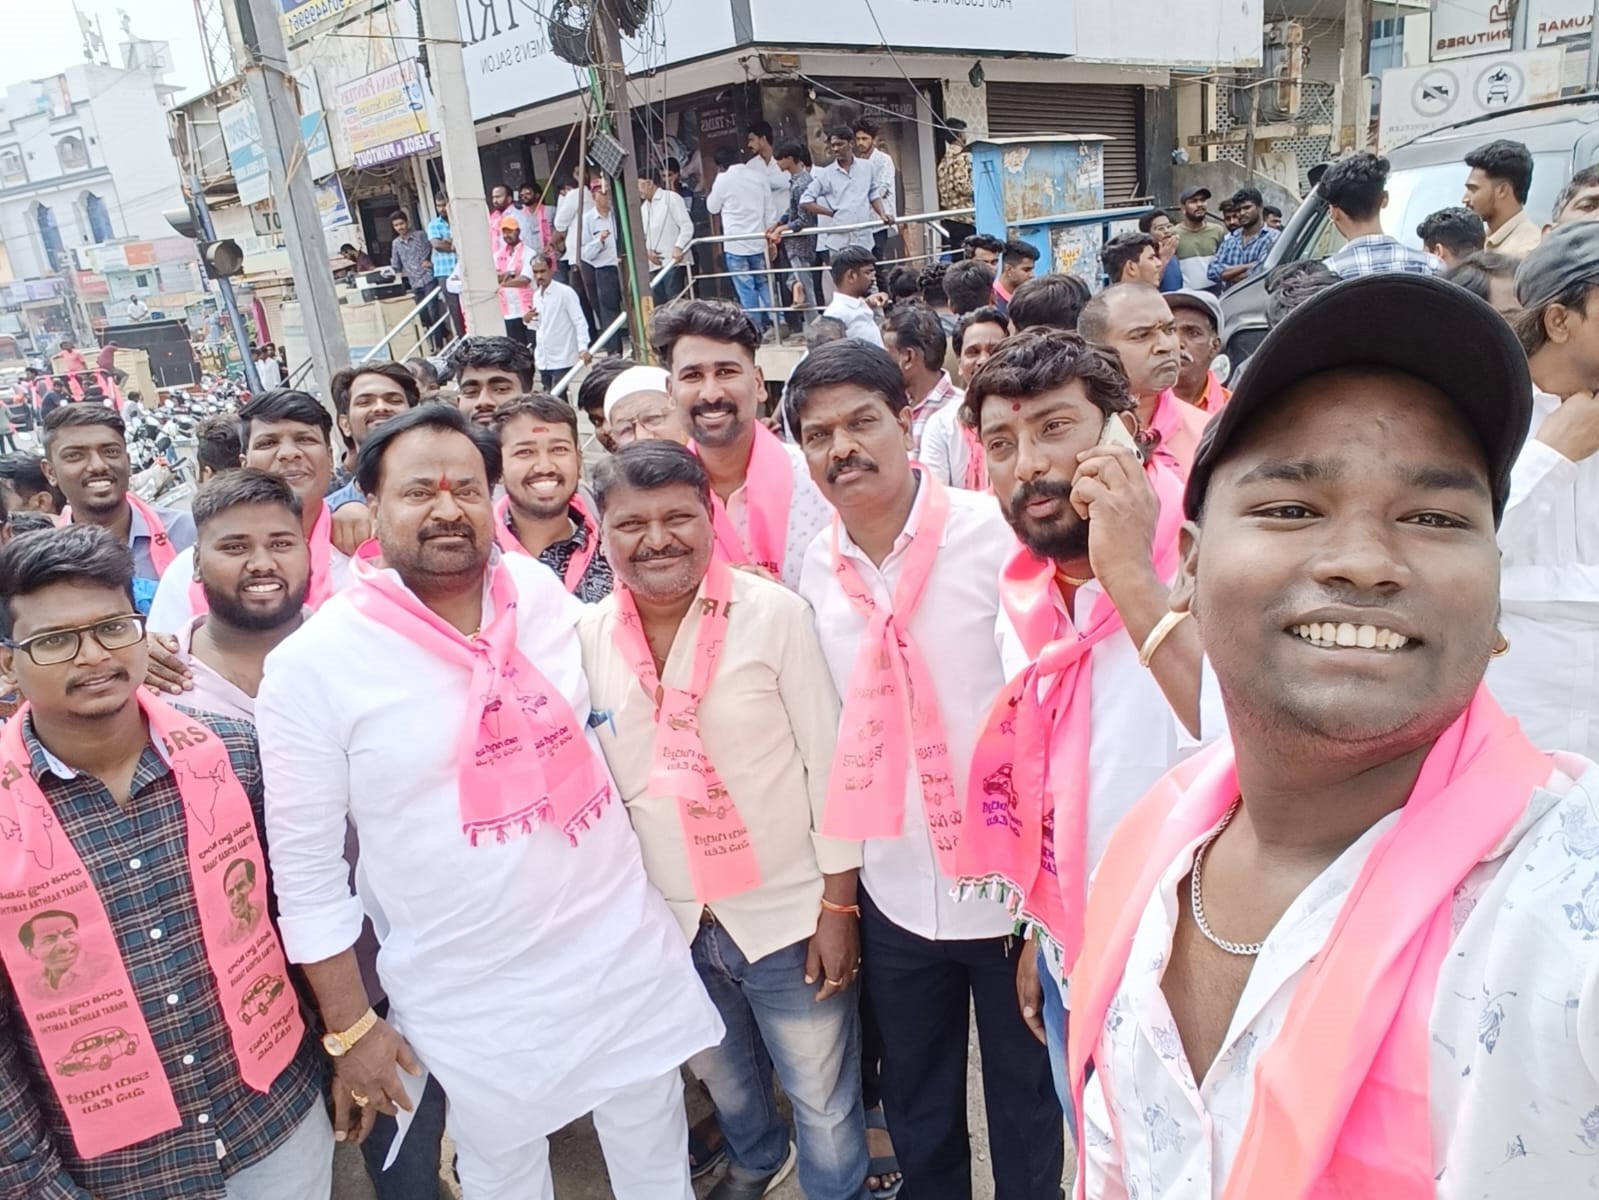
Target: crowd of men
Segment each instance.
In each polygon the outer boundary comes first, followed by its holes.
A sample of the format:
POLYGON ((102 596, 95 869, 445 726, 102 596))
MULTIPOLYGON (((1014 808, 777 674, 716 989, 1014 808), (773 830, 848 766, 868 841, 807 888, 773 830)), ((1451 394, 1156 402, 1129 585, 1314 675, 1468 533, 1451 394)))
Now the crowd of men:
MULTIPOLYGON (((0 738, 0 1200, 277 1200, 328 1195, 336 1141, 357 1142, 383 1200, 435 1195, 446 1130, 466 1200, 554 1196, 548 1136, 591 1113, 618 1200, 683 1200, 714 1169, 714 1200, 757 1200, 793 1174, 812 1200, 967 1200, 972 1192, 968 1030, 976 1023, 995 1196, 1056 1200, 1071 1139, 1084 1197, 1570 1197, 1591 1192, 1599 1149, 1599 596, 1598 174, 1578 173, 1544 233, 1523 212, 1531 160, 1497 143, 1468 159, 1470 212, 1428 218, 1418 253, 1381 232, 1387 163, 1350 155, 1317 179, 1344 249, 1268 280, 1272 330, 1241 370, 1219 376, 1223 290, 1256 272, 1275 236, 1259 195, 1235 196, 1233 230, 1214 237, 1203 193, 1106 253, 1109 287, 1036 271, 1032 247, 972 234, 965 259, 878 291, 871 231, 815 253, 835 291, 773 413, 760 359, 771 304, 682 299, 654 313, 650 365, 602 359, 567 401, 550 394, 556 363, 512 328, 458 341, 440 397, 395 362, 341 371, 329 399, 274 388, 202 433, 203 483, 186 513, 134 495, 121 417, 93 402, 52 407, 38 454, 0 455, 0 667, 17 700, 0 738), (715 1121, 688 1126, 683 1068, 711 1098, 715 1121), (580 412, 607 453, 586 466, 580 412)), ((768 250, 779 198, 826 229, 862 206, 892 224, 874 155, 840 129, 823 170, 759 131, 716 197, 768 250)), ((513 248, 576 225, 596 244, 610 214, 575 187, 573 226, 495 191, 502 291, 557 287, 549 258, 513 248)), ((681 247, 670 200, 650 241, 663 266, 681 247)), ((442 202, 425 268, 451 250, 442 202)), ((428 290, 418 241, 396 260, 428 290)))

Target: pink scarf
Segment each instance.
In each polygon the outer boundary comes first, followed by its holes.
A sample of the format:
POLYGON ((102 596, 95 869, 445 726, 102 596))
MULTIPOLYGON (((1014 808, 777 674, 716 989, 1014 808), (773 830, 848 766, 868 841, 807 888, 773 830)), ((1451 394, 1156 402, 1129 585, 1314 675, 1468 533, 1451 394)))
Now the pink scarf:
MULTIPOLYGON (((178 553, 173 546, 164 524, 153 508, 130 490, 126 494, 126 500, 130 507, 141 515, 149 532, 151 561, 158 575, 163 574, 178 553)), ((72 508, 67 505, 57 519, 57 527, 65 527, 73 523, 72 508)))
MULTIPOLYGON (((780 440, 763 425, 756 423, 744 489, 749 544, 747 548, 738 533, 721 498, 713 493, 712 504, 716 547, 721 557, 730 564, 753 564, 762 567, 775 576, 781 577, 786 548, 788 516, 794 490, 792 466, 780 440)), ((698 455, 698 448, 690 441, 688 448, 698 455)))
MULTIPOLYGON (((518 242, 514 248, 506 245, 502 237, 496 236, 494 241, 495 251, 494 257, 497 272, 501 274, 526 275, 530 269, 528 264, 531 253, 524 243, 518 242)), ((515 287, 500 286, 499 293, 502 317, 511 319, 534 310, 531 284, 527 286, 515 287), (513 312, 509 293, 515 293, 520 297, 521 314, 513 312)))
MULTIPOLYGON (((1081 943, 1083 906, 1089 869, 1086 859, 1092 697, 1090 652, 1095 645, 1125 628, 1107 592, 1098 595, 1085 630, 1078 631, 1055 604, 1055 564, 1021 548, 1006 565, 1000 580, 1001 604, 1033 662, 1006 685, 988 715, 973 758, 957 860, 960 895, 999 898, 1023 924, 1060 949, 1063 962, 1071 963, 1081 943), (1056 727, 1063 727, 1063 755, 1069 771, 1058 794, 1051 791, 1051 748, 1056 727)), ((1152 562, 1160 579, 1170 579, 1175 571, 1182 510, 1180 481, 1164 467, 1153 461, 1145 467, 1160 504, 1152 562)))
MULTIPOLYGON (((580 494, 574 493, 568 506, 579 514, 585 535, 584 544, 569 558, 562 581, 568 592, 575 593, 598 549, 599 537, 598 528, 580 494)), ((502 498, 495 507, 495 534, 498 543, 503 552, 528 554, 511 524, 509 496, 502 498)))
POLYGON ((986 466, 985 453, 976 430, 957 417, 956 423, 957 429, 967 448, 967 460, 963 475, 962 485, 966 490, 981 491, 990 491, 990 486, 986 466))
MULTIPOLYGON (((63 1107, 78 1153, 90 1159, 134 1144, 183 1124, 165 1069, 154 1045, 102 896, 31 772, 23 731, 29 707, 25 704, 0 734, 0 894, 0 952, 50 1084, 63 1107), (77 954, 65 971, 54 976, 22 945, 24 935, 36 946, 41 922, 75 931, 77 954)), ((205 951, 243 1082, 264 1094, 300 1050, 305 1029, 281 944, 266 911, 267 872, 263 849, 249 801, 233 773, 225 745, 210 729, 139 690, 134 693, 153 734, 160 739, 183 802, 188 868, 205 951), (243 921, 233 915, 225 885, 232 867, 242 863, 249 867, 251 915, 243 921)))
POLYGON ((699 727, 699 707, 713 681, 719 654, 725 643, 731 606, 732 580, 729 566, 714 557, 701 587, 690 684, 687 690, 662 685, 633 595, 626 587, 617 587, 618 610, 615 641, 646 694, 655 704, 656 735, 648 786, 651 792, 676 798, 697 903, 706 904, 754 889, 760 882, 760 872, 747 827, 739 815, 736 803, 704 749, 699 727))
MULTIPOLYGON (((1428 1090, 1430 1021, 1440 967, 1450 945, 1453 891, 1521 818, 1532 790, 1547 783, 1552 766, 1482 687, 1464 713, 1434 742, 1397 824, 1377 842, 1347 897, 1325 944, 1296 986, 1285 1021, 1256 1067, 1254 1101, 1223 1200, 1332 1200, 1336 1197, 1430 1200, 1436 1195, 1428 1090)), ((1069 1073, 1080 1113, 1087 1064, 1094 1056, 1139 923, 1160 876, 1186 847, 1215 826, 1239 794, 1231 743, 1224 741, 1163 778, 1120 824, 1097 870, 1081 957, 1074 968, 1069 1073)), ((1079 1167, 1077 1196, 1084 1195, 1084 1175, 1079 1167)))
POLYGON ((497 559, 488 565, 489 617, 479 636, 467 638, 427 607, 391 573, 369 565, 362 555, 352 561, 353 582, 346 592, 355 606, 377 623, 399 633, 424 652, 471 672, 468 707, 459 735, 458 758, 459 803, 462 829, 475 847, 481 835, 492 832, 498 842, 533 831, 536 824, 554 824, 573 843, 610 800, 610 783, 586 737, 583 725, 559 690, 538 671, 517 646, 518 590, 508 568, 497 559))
POLYGON ((1156 458, 1186 482, 1204 426, 1215 414, 1215 410, 1208 411, 1186 403, 1170 388, 1160 394, 1150 426, 1140 434, 1140 444, 1153 441, 1151 457, 1156 458))
POLYGON ((917 530, 911 539, 890 609, 878 606, 853 563, 840 553, 840 520, 835 514, 831 533, 834 570, 843 593, 867 621, 843 704, 839 736, 821 828, 823 836, 854 840, 897 837, 903 832, 906 776, 914 765, 941 872, 954 877, 962 814, 937 697, 922 654, 910 636, 909 627, 936 560, 950 509, 945 487, 926 470, 918 470, 924 494, 917 530))
MULTIPOLYGON (((308 539, 310 563, 309 586, 304 604, 306 608, 315 611, 333 595, 332 570, 331 510, 324 502, 308 539)), ((203 585, 197 578, 189 584, 189 601, 192 614, 208 613, 209 605, 203 585)))

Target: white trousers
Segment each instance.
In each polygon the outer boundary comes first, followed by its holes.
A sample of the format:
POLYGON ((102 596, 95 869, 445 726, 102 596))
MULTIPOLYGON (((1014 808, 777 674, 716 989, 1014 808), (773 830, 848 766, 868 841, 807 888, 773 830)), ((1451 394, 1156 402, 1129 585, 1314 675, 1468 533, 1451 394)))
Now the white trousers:
MULTIPOLYGON (((600 1141, 615 1200, 694 1200, 687 1155, 688 1133, 680 1071, 676 1070, 615 1092, 593 1109, 592 1117, 600 1141)), ((547 1136, 540 1135, 512 1144, 477 1131, 480 1141, 473 1141, 474 1130, 459 1127, 452 1104, 446 1127, 458 1150, 457 1167, 465 1200, 555 1200, 547 1136)))

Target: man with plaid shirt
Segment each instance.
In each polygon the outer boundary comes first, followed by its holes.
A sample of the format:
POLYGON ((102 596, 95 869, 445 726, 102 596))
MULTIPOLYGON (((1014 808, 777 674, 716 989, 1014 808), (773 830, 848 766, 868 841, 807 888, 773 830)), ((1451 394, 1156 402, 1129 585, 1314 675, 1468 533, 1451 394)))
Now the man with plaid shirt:
POLYGON ((1209 282, 1224 291, 1255 273, 1266 260, 1281 232, 1264 225, 1263 199, 1259 190, 1241 187, 1232 198, 1237 225, 1222 241, 1207 270, 1209 282))
MULTIPOLYGON (((262 1092, 243 1079, 195 892, 187 837, 190 819, 171 760, 178 751, 164 746, 148 724, 134 691, 145 680, 147 656, 141 619, 129 602, 130 552, 98 526, 37 531, 9 543, 0 556, 0 580, 12 636, 0 651, 0 668, 15 679, 27 705, 20 737, 28 772, 48 805, 47 827, 60 830, 82 862, 87 888, 97 892, 164 1080, 118 1078, 132 1069, 97 1064, 87 1052, 69 1067, 50 1066, 29 1020, 28 988, 35 978, 16 969, 20 958, 13 953, 0 973, 0 1195, 28 1200, 276 1200, 327 1195, 331 1187, 333 1136, 323 1098, 324 1072, 308 1035, 262 1092), (138 1095, 169 1088, 178 1125, 118 1148, 91 1155, 79 1151, 77 1132, 90 1094, 139 1107, 138 1095), (72 1076, 72 1088, 59 1090, 56 1077, 72 1076)), ((73 912, 35 914, 22 941, 28 956, 39 957, 37 925, 51 916, 70 935, 55 964, 63 1004, 96 1001, 93 979, 83 979, 87 991, 68 997, 68 975, 93 976, 109 992, 113 970, 93 949, 92 912, 78 895, 67 905, 73 912)), ((249 724, 212 717, 194 718, 223 743, 229 768, 248 802, 258 838, 263 835, 263 783, 255 736, 249 724)), ((0 870, 10 880, 19 874, 5 858, 27 854, 16 831, 0 821, 0 870)), ((119 1057, 140 1049, 127 1035, 114 1044, 119 1057)))
POLYGON ((1328 206, 1330 217, 1347 244, 1326 260, 1326 265, 1343 278, 1397 272, 1430 275, 1442 272, 1442 263, 1434 256, 1406 246, 1382 230, 1381 213, 1387 202, 1388 160, 1368 152, 1349 155, 1330 166, 1317 183, 1317 192, 1328 206))

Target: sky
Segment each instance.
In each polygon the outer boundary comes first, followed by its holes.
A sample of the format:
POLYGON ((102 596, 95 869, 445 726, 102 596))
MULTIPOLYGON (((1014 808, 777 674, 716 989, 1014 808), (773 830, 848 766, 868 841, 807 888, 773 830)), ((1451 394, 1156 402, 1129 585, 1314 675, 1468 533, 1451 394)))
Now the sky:
MULTIPOLYGON (((0 27, 5 31, 0 40, 0 95, 10 83, 49 76, 84 60, 81 36, 71 0, 0 0, 0 27)), ((183 89, 184 97, 208 88, 193 0, 76 0, 78 9, 102 30, 111 64, 121 67, 122 13, 127 13, 135 36, 169 42, 175 68, 166 81, 183 89)))

